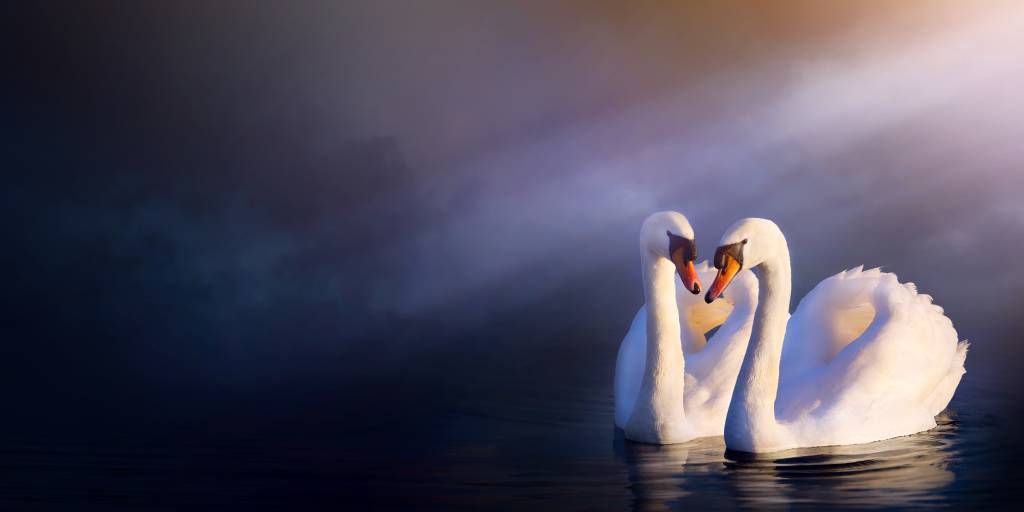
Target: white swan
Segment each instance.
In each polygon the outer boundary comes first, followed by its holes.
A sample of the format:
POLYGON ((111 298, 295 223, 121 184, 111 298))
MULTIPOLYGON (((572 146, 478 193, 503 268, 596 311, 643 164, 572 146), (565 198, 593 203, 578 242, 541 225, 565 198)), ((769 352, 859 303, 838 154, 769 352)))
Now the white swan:
POLYGON ((637 313, 618 353, 615 376, 615 422, 630 440, 659 444, 681 443, 695 438, 722 435, 728 405, 751 330, 757 295, 757 283, 752 273, 742 272, 723 300, 709 305, 694 295, 700 292, 699 273, 707 280, 714 274, 705 261, 697 268, 693 263, 696 257, 693 230, 685 217, 677 212, 659 212, 650 216, 641 227, 642 271, 646 303, 637 313), (705 340, 705 333, 719 325, 718 331, 709 340, 705 340))
POLYGON ((758 274, 760 290, 754 327, 730 405, 724 432, 727 448, 747 452, 772 452, 793 448, 863 443, 921 432, 936 427, 935 418, 948 404, 963 374, 968 343, 959 341, 951 322, 927 295, 918 294, 913 284, 900 284, 894 274, 856 268, 825 279, 804 298, 790 319, 791 272, 788 245, 779 227, 769 220, 752 218, 739 221, 727 230, 715 255, 715 266, 720 270, 706 296, 708 303, 717 298, 740 269, 755 269, 758 274))

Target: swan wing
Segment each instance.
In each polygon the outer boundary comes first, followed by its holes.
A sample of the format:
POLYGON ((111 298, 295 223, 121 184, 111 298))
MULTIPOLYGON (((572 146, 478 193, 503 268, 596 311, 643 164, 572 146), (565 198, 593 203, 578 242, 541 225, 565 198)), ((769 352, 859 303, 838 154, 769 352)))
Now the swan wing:
POLYGON ((829 363, 837 354, 866 330, 874 318, 875 312, 872 302, 872 293, 883 282, 883 273, 877 268, 864 271, 861 266, 837 274, 822 281, 803 298, 788 322, 780 370, 782 376, 800 375, 829 363))
POLYGON ((934 427, 934 418, 948 403, 964 372, 967 344, 959 341, 951 321, 928 295, 919 293, 912 283, 900 284, 895 274, 857 268, 843 272, 823 281, 802 301, 790 321, 785 341, 776 412, 780 418, 824 431, 835 444, 883 439, 934 427))
MULTIPOLYGON (((677 301, 685 354, 689 355, 698 352, 704 348, 708 341, 705 336, 707 332, 725 323, 733 309, 733 302, 727 297, 722 297, 726 300, 716 301, 710 304, 704 302, 703 295, 690 293, 681 283, 677 275, 677 301)), ((704 261, 695 266, 701 283, 709 283, 715 278, 716 270, 704 261)))
POLYGON ((720 304, 726 306, 716 312, 714 321, 700 327, 705 337, 707 329, 717 327, 717 331, 711 334, 702 350, 686 354, 685 372, 686 376, 686 406, 688 411, 701 411, 701 415, 690 415, 690 421, 701 425, 702 431, 720 435, 735 387, 737 377, 750 339, 758 297, 758 280, 751 270, 744 270, 737 274, 721 298, 709 304, 699 297, 699 306, 714 306, 720 304))
POLYGON ((646 307, 642 306, 635 315, 629 329, 620 346, 617 357, 613 388, 615 409, 614 413, 616 426, 624 429, 634 408, 641 387, 646 361, 646 307))
MULTIPOLYGON (((737 274, 720 299, 708 304, 704 301, 703 297, 690 294, 685 303, 681 301, 681 311, 685 310, 686 315, 681 315, 689 325, 689 336, 697 341, 692 345, 700 345, 701 349, 687 353, 686 371, 699 379, 707 377, 712 372, 717 372, 727 369, 732 374, 727 377, 734 380, 749 340, 758 294, 758 280, 752 271, 744 270, 737 274), (717 328, 706 340, 708 332, 717 328)), ((713 267, 705 267, 703 263, 697 270, 703 282, 711 282, 717 272, 713 267)))

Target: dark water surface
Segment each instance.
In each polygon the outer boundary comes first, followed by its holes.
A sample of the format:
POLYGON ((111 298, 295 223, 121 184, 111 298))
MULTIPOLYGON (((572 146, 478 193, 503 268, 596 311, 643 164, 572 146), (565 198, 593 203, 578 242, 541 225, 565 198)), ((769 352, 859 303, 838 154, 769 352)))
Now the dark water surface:
POLYGON ((467 371, 443 386, 428 384, 412 374, 396 383, 369 382, 348 390, 364 397, 331 414, 332 399, 285 406, 286 397, 270 396, 249 411, 254 417, 239 422, 239 406, 224 404, 226 421, 214 419, 191 428, 151 426, 145 440, 127 433, 75 442, 26 442, 9 439, 0 448, 0 504, 14 506, 177 509, 182 507, 309 508, 367 507, 393 509, 681 510, 696 507, 727 508, 768 507, 998 507, 1017 491, 1011 488, 1020 451, 1000 438, 1013 426, 983 378, 966 380, 954 402, 931 432, 864 445, 798 450, 758 458, 726 451, 721 439, 705 439, 674 446, 651 446, 624 441, 613 425, 609 373, 570 363, 561 377, 553 364, 537 364, 536 370, 507 374, 507 381, 492 373, 467 371))

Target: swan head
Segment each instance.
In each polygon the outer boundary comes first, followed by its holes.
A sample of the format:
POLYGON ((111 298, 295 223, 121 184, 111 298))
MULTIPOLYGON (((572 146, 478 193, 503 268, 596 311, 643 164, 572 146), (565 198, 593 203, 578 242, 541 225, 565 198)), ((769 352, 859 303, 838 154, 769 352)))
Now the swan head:
POLYGON ((753 269, 778 252, 785 249, 785 239, 779 227, 772 221, 760 218, 746 218, 738 221, 726 230, 714 255, 713 263, 718 272, 705 297, 705 302, 710 303, 717 299, 742 269, 753 269))
POLYGON ((643 247, 651 256, 670 260, 675 266, 685 288, 695 294, 699 294, 701 290, 699 279, 694 265, 697 255, 693 229, 686 217, 675 211, 664 211, 652 214, 644 222, 641 229, 641 239, 643 247))

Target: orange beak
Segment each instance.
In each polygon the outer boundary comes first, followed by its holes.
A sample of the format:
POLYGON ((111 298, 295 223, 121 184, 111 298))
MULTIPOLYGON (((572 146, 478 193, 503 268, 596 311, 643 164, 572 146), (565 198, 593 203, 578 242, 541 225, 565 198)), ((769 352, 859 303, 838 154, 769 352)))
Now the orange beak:
POLYGON ((742 266, 737 260, 726 253, 724 257, 725 263, 723 267, 718 269, 716 277, 706 295, 705 300, 708 304, 712 302, 721 296, 721 295, 731 282, 742 266))
POLYGON ((699 294, 701 290, 701 285, 694 264, 692 260, 684 260, 682 250, 677 250, 672 255, 672 260, 676 267, 678 273, 685 288, 695 294, 699 294))

